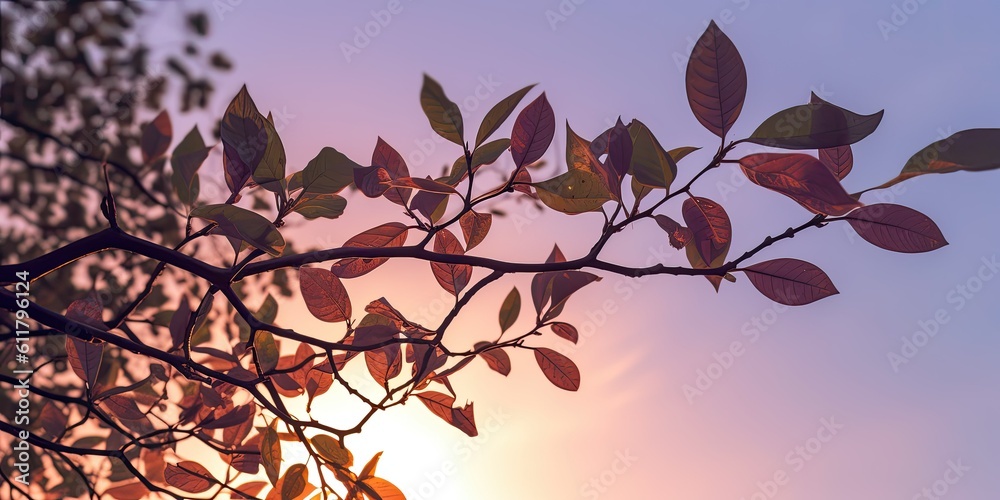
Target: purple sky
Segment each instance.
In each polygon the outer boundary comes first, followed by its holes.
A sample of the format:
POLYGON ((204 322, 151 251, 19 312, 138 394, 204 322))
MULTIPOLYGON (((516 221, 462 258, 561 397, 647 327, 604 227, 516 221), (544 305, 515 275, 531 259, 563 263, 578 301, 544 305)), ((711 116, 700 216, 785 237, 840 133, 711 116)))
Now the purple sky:
MULTIPOLYGON (((625 498, 872 500, 922 498, 924 487, 950 498, 989 499, 1000 490, 1000 363, 1000 280, 990 263, 1000 255, 998 172, 925 176, 864 197, 862 201, 903 203, 934 218, 951 244, 930 254, 905 255, 879 251, 837 223, 772 246, 755 261, 794 256, 817 264, 830 275, 842 294, 801 308, 784 308, 759 295, 743 276, 717 293, 702 279, 661 277, 634 282, 611 275, 577 295, 563 314, 587 335, 578 347, 566 348, 583 371, 583 387, 573 395, 547 384, 528 353, 513 353, 514 371, 507 380, 476 365, 455 383, 461 399, 474 400, 483 436, 471 441, 414 405, 378 417, 372 424, 380 435, 358 445, 365 453, 386 449, 380 469, 415 499, 526 499, 625 498), (903 351, 903 338, 923 341, 922 326, 937 333, 904 364, 891 365, 889 355, 903 351), (699 396, 686 397, 685 385, 697 387, 700 373, 715 375, 699 396)), ((547 93, 561 126, 548 160, 562 156, 564 120, 584 137, 594 137, 616 118, 644 120, 667 148, 690 145, 715 150, 717 139, 693 119, 683 90, 684 56, 712 18, 736 43, 748 67, 749 92, 732 137, 744 137, 775 111, 808 101, 809 91, 862 114, 886 109, 880 130, 854 147, 855 168, 844 184, 852 193, 894 177, 909 156, 935 139, 963 129, 1000 126, 996 85, 1000 72, 1000 5, 987 1, 946 2, 939 0, 810 2, 734 0, 699 2, 525 1, 271 2, 206 1, 212 14, 214 34, 207 45, 224 49, 237 63, 232 76, 218 82, 217 116, 244 82, 261 110, 274 110, 292 171, 300 168, 324 146, 332 146, 365 164, 379 135, 403 153, 413 173, 435 175, 461 152, 435 138, 417 102, 423 72, 433 75, 460 106, 472 131, 492 104, 531 82, 547 93)), ((512 203, 476 254, 539 262, 556 241, 572 259, 589 248, 601 224, 600 215, 541 216, 512 203)), ((811 217, 805 210, 723 168, 700 180, 694 193, 723 203, 734 220, 733 255, 811 217)), ((388 293, 396 306, 433 315, 437 289, 425 265, 394 264, 400 275, 384 269, 350 289, 358 304, 388 293)), ((619 234, 603 256, 621 263, 684 262, 654 225, 645 222, 619 234)), ((365 228, 400 217, 392 206, 352 198, 345 219, 314 224, 297 238, 338 243, 365 228)), ((512 284, 527 292, 522 276, 487 289, 455 326, 458 338, 496 335, 496 310, 512 284)), ((680 179, 687 180, 711 157, 702 150, 680 163, 680 179)), ((166 22, 153 26, 150 36, 166 47, 178 40, 166 22)), ((307 331, 319 322, 298 320, 290 304, 278 320, 307 331)), ((165 18, 177 15, 175 6, 154 6, 165 18)))

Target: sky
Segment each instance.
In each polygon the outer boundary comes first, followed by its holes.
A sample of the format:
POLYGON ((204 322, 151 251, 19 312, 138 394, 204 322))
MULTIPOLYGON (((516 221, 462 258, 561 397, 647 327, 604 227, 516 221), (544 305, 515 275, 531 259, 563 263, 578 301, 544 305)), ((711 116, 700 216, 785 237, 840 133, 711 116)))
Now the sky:
MULTIPOLYGON (((474 401, 481 436, 471 440, 414 403, 378 416, 353 448, 360 457, 385 449, 379 472, 402 487, 410 500, 658 498, 695 500, 993 498, 1000 487, 1000 363, 1000 300, 997 172, 929 175, 865 196, 861 201, 905 204, 934 218, 951 244, 930 254, 893 254, 868 245, 841 223, 809 231, 767 249, 756 260, 793 256, 817 264, 830 275, 841 294, 804 307, 787 308, 762 297, 743 276, 717 293, 702 277, 655 277, 637 281, 610 275, 574 296, 563 316, 583 332, 577 346, 550 337, 541 342, 571 356, 584 373, 580 392, 564 392, 547 383, 528 352, 513 352, 513 372, 505 379, 476 362, 454 379, 460 401, 474 401)), ((274 112, 292 171, 300 169, 324 146, 332 146, 365 165, 379 135, 401 152, 413 174, 435 175, 462 152, 434 136, 417 101, 424 72, 439 80, 473 131, 492 104, 528 84, 539 84, 524 102, 545 91, 555 111, 559 132, 545 159, 559 167, 566 119, 583 137, 595 137, 618 117, 645 121, 665 147, 704 146, 713 152, 718 140, 692 117, 684 91, 684 58, 711 19, 735 42, 748 68, 749 94, 731 136, 744 137, 773 112, 808 101, 810 91, 860 114, 886 110, 879 130, 854 147, 855 169, 843 182, 850 193, 891 179, 917 149, 962 129, 998 126, 996 82, 1000 74, 999 4, 990 1, 894 0, 815 2, 724 0, 688 2, 581 0, 299 2, 181 2, 185 8, 204 6, 215 23, 205 49, 221 48, 236 62, 233 73, 217 81, 216 118, 244 82, 260 109, 274 112)), ((603 222, 599 215, 540 214, 523 204, 507 203, 510 217, 494 220, 492 232, 474 254, 527 262, 542 261, 555 242, 573 259, 589 249, 603 222)), ((701 179, 693 192, 723 204, 734 221, 734 255, 812 216, 790 200, 750 184, 735 169, 721 168, 701 179)), ((446 299, 423 263, 392 262, 369 277, 347 283, 356 305, 385 294, 396 307, 434 324, 446 299)), ((301 246, 339 244, 358 231, 402 217, 391 204, 352 197, 345 218, 285 230, 301 246)), ((617 235, 602 257, 623 264, 686 263, 648 220, 617 235)), ((476 297, 448 335, 458 343, 494 337, 498 307, 512 285, 528 295, 527 277, 506 277, 476 297)), ((277 322, 301 331, 321 332, 300 304, 284 303, 277 322)), ((156 22, 146 35, 160 47, 181 46, 174 24, 156 22)), ((679 178, 686 181, 710 159, 711 152, 700 151, 681 162, 679 178)), ((153 7, 158 20, 175 18, 179 7, 165 3, 153 7)), ((679 218, 679 206, 668 205, 664 213, 679 218)), ((330 404, 329 417, 336 420, 342 407, 330 404)), ((735 157, 760 150, 742 146, 735 157)), ((496 168, 512 167, 508 156, 496 168)))

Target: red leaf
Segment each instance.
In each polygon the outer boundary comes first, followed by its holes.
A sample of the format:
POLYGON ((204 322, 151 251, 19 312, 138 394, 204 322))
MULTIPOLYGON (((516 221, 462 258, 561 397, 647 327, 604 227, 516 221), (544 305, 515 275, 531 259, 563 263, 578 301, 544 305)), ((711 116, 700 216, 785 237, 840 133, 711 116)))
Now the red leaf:
POLYGON ((688 228, 682 226, 671 218, 664 215, 655 215, 654 219, 657 223, 668 235, 671 246, 677 249, 682 249, 688 242, 693 240, 694 236, 692 231, 688 228))
POLYGON ((92 343, 67 335, 65 346, 69 363, 75 374, 93 388, 96 384, 104 348, 102 343, 92 343))
POLYGON ((840 216, 862 205, 846 192, 835 175, 821 162, 812 156, 801 154, 762 153, 747 156, 739 160, 743 171, 750 181, 761 186, 786 195, 814 213, 840 216))
POLYGON ((633 149, 633 143, 630 134, 628 130, 619 117, 615 126, 609 131, 608 140, 608 160, 617 173, 618 178, 622 178, 628 171, 631 164, 633 149))
POLYGON ((492 213, 480 214, 471 210, 462 215, 459 222, 466 242, 467 249, 470 250, 482 242, 490 230, 492 221, 492 213))
POLYGON ((100 402, 104 407, 117 418, 124 420, 145 420, 147 417, 138 407, 134 400, 123 395, 115 394, 100 402))
MULTIPOLYGON (((408 169, 403 158, 398 152, 379 137, 374 152, 373 150, 371 165, 384 168, 389 175, 390 179, 395 179, 409 176, 408 169)), ((391 187, 383 194, 387 199, 394 203, 405 206, 411 195, 411 189, 405 188, 391 187)))
MULTIPOLYGON (((472 270, 471 264, 451 264, 435 262, 431 262, 430 265, 435 277, 440 285, 447 291, 456 297, 470 281, 472 270)), ((446 229, 442 229, 435 234, 434 251, 438 253, 453 255, 465 255, 461 245, 452 233, 446 229)))
POLYGON ((514 190, 530 196, 531 194, 531 186, 532 180, 529 172, 526 169, 522 168, 516 171, 514 181, 514 190))
POLYGON ((580 372, 576 365, 567 357, 551 349, 545 348, 535 348, 535 355, 536 361, 548 380, 559 388, 569 391, 575 391, 579 389, 581 381, 580 372))
POLYGON ((413 197, 410 203, 411 207, 421 214, 433 223, 438 221, 443 214, 447 206, 449 196, 445 194, 427 191, 418 191, 413 197))
POLYGON ((850 172, 853 166, 853 157, 852 148, 848 145, 838 147, 826 148, 818 150, 818 157, 821 162, 828 167, 835 176, 842 181, 850 172))
POLYGON ((381 386, 386 386, 387 381, 395 377, 400 374, 402 365, 402 354, 398 343, 373 350, 365 351, 364 355, 367 367, 369 372, 375 381, 381 386))
MULTIPOLYGON (((372 248, 401 247, 405 243, 408 229, 405 225, 397 222, 391 222, 368 230, 352 237, 344 243, 343 247, 372 248)), ((343 279, 348 279, 358 277, 368 273, 386 262, 389 258, 345 258, 333 264, 331 270, 335 275, 343 279)))
POLYGON ((197 462, 189 461, 182 461, 175 465, 171 464, 167 466, 164 474, 167 484, 178 488, 184 491, 194 493, 201 493, 211 488, 214 482, 214 478, 208 470, 197 462))
POLYGON ((544 91, 541 95, 524 108, 518 116, 512 129, 510 150, 516 166, 519 168, 537 161, 547 150, 554 136, 555 130, 555 117, 552 109, 547 100, 544 91))
POLYGON ((810 263, 796 259, 784 258, 759 263, 742 269, 752 283, 762 294, 779 303, 786 305, 805 305, 829 296, 840 293, 821 269, 810 263))
POLYGON ((71 320, 91 326, 101 330, 106 330, 107 326, 103 321, 103 306, 94 292, 83 298, 74 301, 67 307, 66 317, 71 320))
POLYGON ((682 215, 693 236, 693 242, 699 254, 706 263, 711 263, 728 250, 728 246, 732 238, 732 226, 728 215, 722 206, 706 198, 693 197, 685 199, 682 206, 682 215))
POLYGON ((117 500, 140 500, 150 494, 150 491, 144 484, 138 481, 131 482, 110 488, 104 491, 104 495, 117 500))
POLYGON ((579 335, 577 329, 573 326, 567 323, 561 322, 551 323, 552 331, 558 336, 574 343, 578 342, 579 335))
POLYGON ((415 394, 425 405, 431 412, 462 431, 471 437, 477 436, 478 432, 475 426, 473 407, 472 402, 463 408, 452 408, 455 402, 455 398, 442 393, 430 391, 415 394))
MULTIPOLYGON (((511 362, 508 354, 503 349, 491 349, 479 353, 479 356, 483 358, 491 369, 505 376, 509 374, 511 370, 511 362)), ((475 349, 478 350, 490 345, 488 342, 480 342, 475 345, 475 349)))
POLYGON ((926 215, 905 206, 889 204, 872 204, 851 212, 844 217, 863 239, 883 249, 905 253, 929 252, 948 244, 937 225, 926 215))
POLYGON ((709 130, 720 137, 724 137, 741 112, 747 89, 747 76, 743 60, 730 38, 712 21, 696 44, 689 59, 686 74, 686 87, 689 104, 699 122, 709 130))
POLYGON ((300 272, 300 289, 309 311, 320 320, 328 322, 337 322, 349 320, 352 312, 349 295, 338 277, 331 272, 324 269, 301 267, 300 272))
MULTIPOLYGON (((381 196, 390 188, 389 184, 392 180, 389 174, 384 168, 371 166, 373 167, 353 168, 354 180, 355 184, 364 195, 370 198, 376 198, 381 196)), ((401 188, 392 188, 396 190, 401 188)))
POLYGON ((407 323, 407 321, 400 311, 394 308, 384 297, 380 297, 380 298, 370 303, 365 309, 366 312, 379 315, 390 319, 396 324, 397 328, 401 328, 404 323, 407 323))
POLYGON ((144 164, 148 164, 153 160, 157 159, 165 153, 169 146, 172 139, 172 127, 170 118, 168 113, 164 110, 159 113, 151 122, 143 127, 141 141, 141 150, 144 164))
POLYGON ((453 187, 447 184, 427 178, 411 177, 400 177, 390 181, 390 186, 394 187, 409 188, 413 188, 434 193, 445 194, 456 194, 457 192, 453 187))

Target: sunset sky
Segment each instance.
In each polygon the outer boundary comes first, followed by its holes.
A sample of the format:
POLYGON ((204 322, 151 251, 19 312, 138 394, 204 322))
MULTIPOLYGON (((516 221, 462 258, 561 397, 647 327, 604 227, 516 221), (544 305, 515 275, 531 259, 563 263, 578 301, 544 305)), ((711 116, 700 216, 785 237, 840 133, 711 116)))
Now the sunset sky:
MULTIPOLYGON (((610 274, 573 297, 563 316, 585 335, 577 347, 552 337, 541 341, 573 357, 584 375, 579 393, 564 392, 547 383, 529 352, 512 352, 513 372, 506 380, 478 361, 454 378, 460 401, 474 401, 481 437, 472 439, 437 419, 417 402, 375 417, 362 438, 348 443, 361 458, 385 449, 379 471, 415 500, 588 499, 912 499, 946 485, 947 498, 988 499, 1000 492, 1000 362, 1000 268, 998 172, 923 177, 863 197, 862 201, 902 203, 932 217, 951 245, 929 254, 895 254, 872 247, 840 222, 765 249, 753 262, 788 256, 811 261, 828 272, 841 294, 807 306, 787 309, 761 296, 741 274, 717 294, 703 278, 655 277, 636 282, 610 274), (904 338, 924 343, 903 363, 889 361, 904 350, 904 338), (921 329, 936 332, 925 345, 921 329)), ((748 69, 749 92, 731 137, 744 137, 773 112, 808 101, 810 92, 864 115, 886 109, 880 130, 854 147, 855 168, 844 184, 851 193, 891 179, 917 149, 962 129, 1000 126, 997 80, 1000 76, 1000 5, 990 1, 894 0, 819 2, 728 0, 685 2, 584 0, 277 2, 203 1, 214 24, 207 49, 220 48, 235 60, 235 70, 219 81, 212 116, 175 118, 175 130, 186 131, 196 117, 207 131, 243 83, 262 111, 272 110, 293 172, 328 145, 367 165, 379 135, 403 154, 413 175, 436 175, 462 153, 432 132, 417 101, 423 72, 435 77, 463 111, 469 132, 494 103, 528 84, 539 83, 524 102, 545 91, 556 113, 558 134, 545 159, 563 169, 564 121, 585 137, 594 138, 618 117, 645 121, 665 147, 703 146, 679 165, 683 182, 708 162, 719 141, 693 118, 684 91, 684 60, 709 21, 714 19, 738 47, 748 69)), ((570 259, 587 252, 600 230, 601 215, 543 215, 511 201, 475 255, 539 263, 557 242, 570 259)), ((693 192, 723 204, 734 221, 733 256, 812 216, 790 200, 750 184, 733 168, 721 168, 699 181, 693 192)), ((416 319, 435 325, 447 296, 435 283, 426 263, 393 262, 361 280, 347 282, 356 308, 382 295, 416 319)), ((345 217, 284 231, 299 247, 337 245, 361 230, 403 217, 396 205, 352 195, 345 217)), ((447 336, 459 347, 496 336, 499 303, 514 284, 528 297, 527 276, 506 277, 477 296, 447 336)), ((602 257, 622 264, 687 263, 648 220, 618 234, 602 257)), ((278 323, 305 332, 326 335, 301 304, 283 304, 278 323)), ((154 22, 143 31, 155 47, 181 47, 175 22, 154 22)), ((176 4, 152 5, 157 20, 179 17, 176 4)), ((490 169, 504 173, 513 166, 509 154, 490 169)), ((202 170, 222 172, 217 153, 202 170)), ((335 419, 340 406, 331 403, 319 414, 335 419)), ((751 146, 738 148, 735 157, 762 150, 751 146)), ((678 204, 664 212, 679 217, 678 204)))

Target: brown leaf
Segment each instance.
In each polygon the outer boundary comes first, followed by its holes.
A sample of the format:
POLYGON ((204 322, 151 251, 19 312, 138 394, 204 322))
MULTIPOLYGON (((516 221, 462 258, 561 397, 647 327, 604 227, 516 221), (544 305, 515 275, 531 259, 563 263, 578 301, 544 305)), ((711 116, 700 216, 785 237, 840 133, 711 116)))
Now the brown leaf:
POLYGON ((492 221, 492 214, 489 213, 481 214, 471 210, 462 215, 459 222, 461 227, 466 244, 467 250, 470 250, 482 242, 490 230, 492 221))
POLYGON ((742 269, 756 289, 769 298, 781 304, 794 306, 808 304, 826 297, 840 293, 821 269, 810 263, 796 259, 783 258, 762 262, 742 269))
POLYGON ((853 157, 852 148, 848 145, 836 147, 820 149, 818 152, 818 159, 831 170, 838 179, 842 180, 849 174, 853 167, 853 157))
POLYGON ((144 164, 148 164, 164 155, 169 146, 172 139, 172 127, 170 118, 167 111, 163 110, 148 124, 142 127, 142 135, 140 145, 144 164))
MULTIPOLYGON (((465 264, 451 264, 431 261, 430 265, 437 282, 447 291, 457 297, 471 279, 472 269, 471 265, 465 264)), ((435 234, 434 245, 434 252, 450 255, 464 255, 464 251, 459 242, 451 232, 446 229, 442 229, 435 234)))
POLYGON ((431 391, 424 392, 415 394, 425 405, 433 413, 447 422, 472 437, 478 436, 478 432, 475 426, 473 410, 473 404, 471 403, 462 408, 452 408, 455 402, 455 398, 442 393, 431 391))
POLYGON ((338 277, 330 271, 324 269, 301 267, 300 272, 300 289, 309 311, 320 320, 328 322, 337 322, 349 320, 352 314, 350 298, 345 288, 338 277))
POLYGON ((804 154, 761 153, 747 156, 739 160, 743 171, 751 182, 788 196, 813 213, 840 216, 862 205, 845 191, 837 178, 828 167, 814 157, 804 154))
POLYGON ((189 461, 182 461, 175 465, 173 464, 168 465, 164 474, 167 484, 178 488, 184 491, 192 493, 200 493, 209 490, 215 482, 215 480, 211 473, 203 466, 197 462, 189 461))
POLYGON ((862 207, 843 216, 861 237, 874 245, 887 250, 905 253, 916 253, 932 251, 948 244, 945 238, 936 224, 926 215, 905 206, 889 204, 875 204, 862 207))
POLYGON ((689 104, 699 122, 717 136, 724 137, 738 117, 742 109, 747 90, 747 77, 745 65, 736 47, 727 35, 712 21, 697 42, 689 59, 686 74, 686 87, 689 104))
MULTIPOLYGON (((344 243, 343 247, 366 248, 375 248, 398 247, 403 246, 406 240, 408 228, 400 223, 392 222, 372 228, 350 238, 344 243)), ((334 263, 331 270, 334 274, 343 279, 355 278, 368 273, 386 262, 389 258, 347 258, 334 263)))
POLYGON ((558 336, 574 343, 578 343, 579 335, 577 329, 573 326, 567 323, 561 322, 555 322, 550 325, 553 332, 558 336))
POLYGON ((732 226, 728 215, 722 206, 707 198, 691 197, 684 200, 682 207, 682 215, 692 234, 693 238, 692 242, 705 262, 713 262, 727 250, 732 238, 732 226))
MULTIPOLYGON (((511 362, 508 354, 502 349, 497 348, 480 352, 479 355, 488 364, 489 368, 505 376, 509 374, 511 370, 511 362)), ((480 342, 475 345, 475 349, 478 350, 490 345, 488 342, 480 342)))
POLYGON ((579 369, 570 359, 554 350, 546 348, 534 348, 536 361, 548 380, 558 387, 568 391, 576 391, 580 388, 581 379, 579 369))

